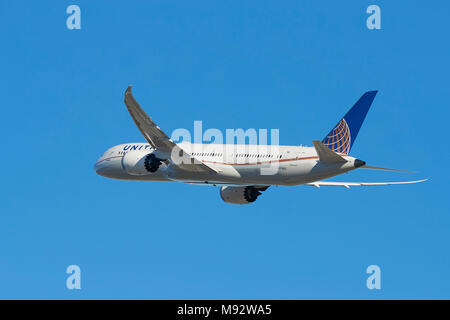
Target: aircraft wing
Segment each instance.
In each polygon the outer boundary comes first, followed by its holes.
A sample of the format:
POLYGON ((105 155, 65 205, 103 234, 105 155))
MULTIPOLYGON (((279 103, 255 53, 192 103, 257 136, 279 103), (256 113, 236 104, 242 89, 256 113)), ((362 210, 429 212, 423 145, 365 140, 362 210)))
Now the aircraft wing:
POLYGON ((342 186, 348 188, 352 187, 353 186, 374 186, 387 185, 404 184, 408 184, 417 183, 425 181, 429 180, 428 179, 425 179, 421 180, 414 181, 394 182, 342 182, 320 181, 316 181, 311 183, 307 183, 307 185, 310 185, 319 188, 322 186, 342 186))
POLYGON ((192 172, 205 173, 216 173, 216 171, 182 150, 181 148, 170 139, 142 109, 139 104, 134 98, 131 91, 132 86, 129 86, 125 93, 124 102, 130 114, 141 133, 153 148, 166 155, 169 160, 173 160, 173 155, 177 155, 177 160, 175 164, 177 167, 183 170, 192 172))
POLYGON ((142 109, 138 103, 134 98, 131 91, 132 86, 129 86, 125 93, 125 97, 124 101, 130 114, 141 133, 153 148, 165 153, 171 153, 173 148, 175 144, 153 121, 142 109))

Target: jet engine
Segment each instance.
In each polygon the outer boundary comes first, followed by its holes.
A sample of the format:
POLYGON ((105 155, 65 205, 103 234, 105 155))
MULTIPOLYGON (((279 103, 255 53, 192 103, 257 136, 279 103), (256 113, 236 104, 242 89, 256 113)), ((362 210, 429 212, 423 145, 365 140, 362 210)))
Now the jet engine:
POLYGON ((132 150, 134 151, 129 151, 123 156, 122 161, 122 167, 128 174, 133 175, 147 175, 156 172, 165 160, 158 157, 154 152, 150 153, 144 150, 132 150))
POLYGON ((258 196, 262 194, 261 192, 266 190, 269 186, 263 187, 245 186, 239 187, 229 186, 221 187, 220 192, 221 197, 225 202, 235 204, 247 204, 255 201, 258 197, 258 196))

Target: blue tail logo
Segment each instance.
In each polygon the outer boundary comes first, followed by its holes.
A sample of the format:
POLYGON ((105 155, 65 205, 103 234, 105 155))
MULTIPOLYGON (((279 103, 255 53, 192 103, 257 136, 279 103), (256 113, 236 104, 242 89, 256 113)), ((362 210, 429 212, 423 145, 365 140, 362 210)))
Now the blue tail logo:
POLYGON ((333 151, 339 153, 348 154, 350 151, 370 107, 378 91, 369 91, 364 94, 345 115, 323 140, 322 143, 333 151))
POLYGON ((335 152, 340 153, 348 154, 350 150, 351 146, 351 136, 349 127, 344 117, 332 130, 322 142, 326 146, 335 152))

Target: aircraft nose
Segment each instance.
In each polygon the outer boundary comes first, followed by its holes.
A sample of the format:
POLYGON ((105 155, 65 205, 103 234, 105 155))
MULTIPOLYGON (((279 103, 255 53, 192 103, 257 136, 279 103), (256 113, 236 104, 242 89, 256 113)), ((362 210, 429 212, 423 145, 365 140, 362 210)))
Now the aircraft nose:
POLYGON ((100 160, 97 160, 97 161, 94 166, 94 171, 97 173, 99 173, 99 171, 101 168, 100 164, 100 160))
POLYGON ((104 177, 111 178, 116 178, 122 174, 122 169, 121 160, 117 157, 102 157, 95 163, 94 168, 95 172, 99 175, 104 177))
POLYGON ((94 167, 94 171, 98 174, 102 176, 106 176, 108 170, 107 166, 104 161, 100 158, 95 164, 94 167))

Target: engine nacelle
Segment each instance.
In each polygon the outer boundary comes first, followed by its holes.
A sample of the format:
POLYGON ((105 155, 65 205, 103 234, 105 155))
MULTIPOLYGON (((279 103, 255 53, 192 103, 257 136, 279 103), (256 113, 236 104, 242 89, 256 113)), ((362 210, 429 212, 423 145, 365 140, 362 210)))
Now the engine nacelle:
POLYGON ((165 160, 157 157, 154 152, 149 153, 148 151, 142 150, 132 150, 134 151, 129 151, 123 156, 122 161, 122 167, 128 174, 133 175, 148 175, 157 171, 162 163, 165 160))
POLYGON ((221 187, 220 192, 221 197, 225 202, 235 204, 247 204, 255 201, 261 193, 261 192, 268 188, 266 187, 261 189, 251 186, 233 187, 235 186, 224 186, 226 187, 221 187))

